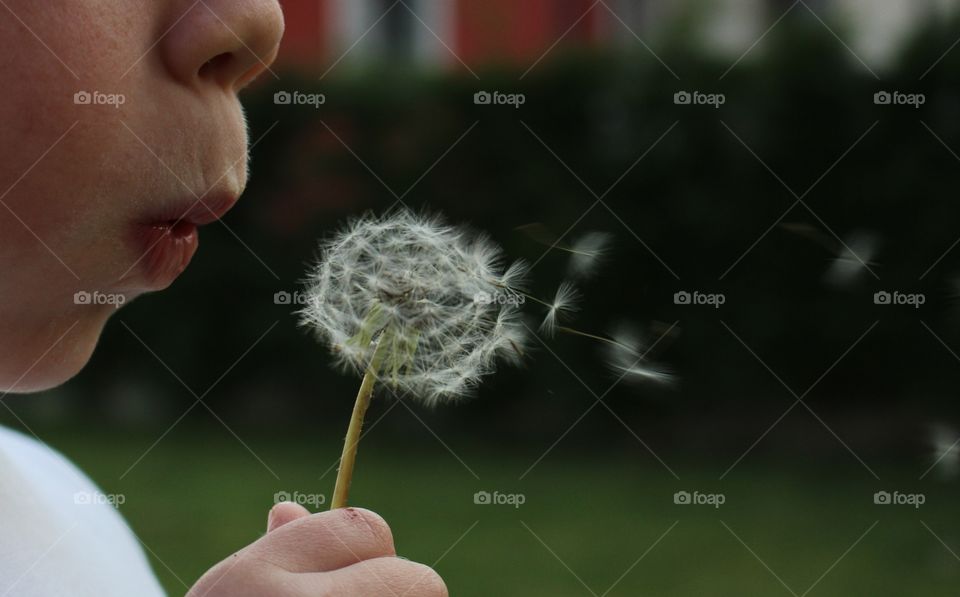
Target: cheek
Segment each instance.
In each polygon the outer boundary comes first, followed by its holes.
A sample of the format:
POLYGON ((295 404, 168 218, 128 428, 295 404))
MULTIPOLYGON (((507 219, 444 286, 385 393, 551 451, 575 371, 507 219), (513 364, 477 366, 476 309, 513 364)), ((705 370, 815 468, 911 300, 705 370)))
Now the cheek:
POLYGON ((76 86, 122 80, 134 64, 142 58, 162 34, 160 22, 164 11, 169 10, 169 2, 119 2, 113 0, 5 0, 0 26, 0 44, 13 67, 20 65, 28 69, 36 67, 54 72, 76 86))
MULTIPOLYGON (((0 262, 5 272, 9 272, 21 292, 32 289, 48 298, 61 298, 87 286, 101 283, 101 277, 96 273, 111 261, 111 254, 116 252, 117 223, 112 218, 114 198, 95 174, 100 171, 104 155, 90 148, 103 145, 90 138, 89 125, 74 124, 55 135, 46 128, 24 137, 21 156, 8 156, 0 180, 9 190, 0 213, 0 262), (33 160, 26 164, 24 158, 33 160)), ((35 304, 42 304, 47 300, 34 299, 35 304)))
POLYGON ((68 278, 85 277, 85 251, 75 253, 72 239, 83 238, 86 247, 97 242, 88 217, 109 194, 97 184, 95 174, 103 170, 105 164, 124 162, 124 156, 116 155, 119 115, 75 104, 75 94, 84 90, 108 89, 128 84, 121 80, 122 71, 139 57, 142 44, 132 43, 138 37, 149 39, 146 30, 149 8, 142 8, 140 16, 120 3, 92 0, 82 2, 59 0, 39 3, 22 0, 7 0, 6 5, 17 18, 0 18, 0 86, 0 122, 4 122, 5 142, 0 145, 0 191, 5 206, 0 206, 0 264, 6 272, 12 264, 54 281, 64 273, 68 278))

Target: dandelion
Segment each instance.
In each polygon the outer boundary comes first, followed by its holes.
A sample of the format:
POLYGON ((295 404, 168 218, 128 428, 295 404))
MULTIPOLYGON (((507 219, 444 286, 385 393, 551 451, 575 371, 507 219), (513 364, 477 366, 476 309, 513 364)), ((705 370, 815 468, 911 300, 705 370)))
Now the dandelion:
MULTIPOLYGON (((641 347, 560 325, 578 308, 580 294, 571 282, 561 283, 551 303, 528 294, 527 281, 530 266, 522 260, 507 264, 499 247, 487 238, 402 208, 380 217, 371 214, 354 221, 320 247, 319 261, 308 273, 301 322, 331 349, 341 369, 363 376, 342 451, 331 508, 346 506, 363 422, 376 386, 383 386, 432 406, 464 397, 503 360, 518 364, 525 355, 527 325, 521 319, 521 308, 529 298, 547 309, 540 329, 547 337, 562 332, 601 341, 624 352, 616 357, 623 374, 666 383, 673 376, 646 363, 641 347)), ((571 272, 584 277, 606 249, 607 235, 590 232, 572 247, 571 272)))
POLYGON ((319 263, 308 273, 306 306, 301 312, 302 324, 314 330, 319 339, 329 346, 343 369, 363 375, 343 451, 331 506, 335 509, 346 505, 362 425, 375 385, 379 383, 432 405, 462 397, 475 387, 483 376, 493 372, 498 359, 518 361, 525 343, 525 327, 518 316, 527 266, 520 261, 505 267, 501 251, 489 238, 443 224, 439 219, 416 215, 408 210, 397 210, 381 217, 371 215, 358 219, 321 246, 319 263))

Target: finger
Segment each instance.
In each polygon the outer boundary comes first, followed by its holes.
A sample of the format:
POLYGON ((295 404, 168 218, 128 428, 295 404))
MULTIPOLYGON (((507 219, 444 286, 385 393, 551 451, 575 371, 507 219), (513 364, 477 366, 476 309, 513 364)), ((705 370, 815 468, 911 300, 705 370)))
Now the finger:
POLYGON ((291 572, 318 572, 338 569, 369 559, 395 555, 392 533, 386 522, 378 515, 368 510, 356 508, 344 508, 298 518, 278 527, 249 547, 259 557, 291 572))
POLYGON ((269 512, 267 530, 268 533, 294 520, 310 515, 310 513, 304 506, 290 502, 282 502, 275 505, 269 512))
POLYGON ((448 591, 442 578, 430 567, 395 557, 384 557, 364 561, 338 570, 321 574, 297 575, 296 582, 305 595, 325 594, 346 595, 353 597, 382 597, 386 596, 421 597, 448 597, 448 591))

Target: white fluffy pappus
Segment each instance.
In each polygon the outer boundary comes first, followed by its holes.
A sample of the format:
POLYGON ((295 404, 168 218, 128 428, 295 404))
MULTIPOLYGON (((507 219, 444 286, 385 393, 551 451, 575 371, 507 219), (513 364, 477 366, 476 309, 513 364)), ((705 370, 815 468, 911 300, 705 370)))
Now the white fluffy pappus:
POLYGON ((378 374, 382 382, 430 405, 466 395, 484 375, 492 372, 499 357, 516 362, 522 356, 526 339, 519 311, 523 301, 520 291, 527 268, 521 261, 505 268, 500 248, 487 237, 444 224, 438 218, 423 216, 402 208, 382 216, 368 215, 358 219, 320 246, 320 259, 308 274, 305 306, 300 312, 302 325, 309 327, 330 347, 343 368, 363 374, 373 361, 378 346, 382 346, 378 374))
POLYGON ((606 255, 612 238, 608 233, 592 231, 585 234, 566 250, 570 253, 569 271, 571 276, 582 279, 589 277, 595 273, 597 265, 606 255))
POLYGON ((942 479, 951 480, 960 477, 960 432, 943 424, 938 424, 931 430, 930 441, 933 452, 932 457, 933 463, 929 470, 935 469, 942 479))
POLYGON ((606 352, 608 366, 625 381, 636 383, 650 383, 664 385, 673 385, 676 381, 676 377, 668 370, 661 366, 650 361, 647 356, 652 347, 632 328, 628 326, 621 326, 611 335, 612 341, 606 345, 606 352))
POLYGON ((852 234, 842 242, 838 243, 837 255, 831 262, 830 266, 825 275, 827 282, 836 286, 843 286, 850 285, 870 270, 870 266, 876 266, 873 260, 878 251, 879 241, 876 235, 861 232, 857 232, 852 234))
POLYGON ((561 317, 565 316, 578 309, 578 304, 581 296, 578 290, 571 284, 567 282, 563 282, 559 287, 553 301, 547 305, 548 309, 547 313, 540 327, 540 331, 549 337, 554 336, 558 328, 561 317))

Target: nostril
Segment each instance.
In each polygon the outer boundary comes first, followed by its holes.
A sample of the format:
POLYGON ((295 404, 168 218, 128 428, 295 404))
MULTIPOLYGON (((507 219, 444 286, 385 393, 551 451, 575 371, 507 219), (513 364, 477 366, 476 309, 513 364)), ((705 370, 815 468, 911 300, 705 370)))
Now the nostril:
POLYGON ((201 80, 208 79, 217 80, 224 72, 229 73, 231 66, 236 57, 231 53, 222 53, 205 62, 198 71, 198 75, 201 80))
POLYGON ((179 83, 207 90, 217 87, 224 91, 236 92, 264 70, 276 55, 283 28, 283 20, 279 0, 202 0, 171 26, 160 42, 166 67, 179 83))

